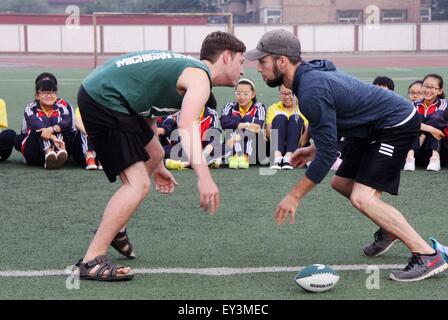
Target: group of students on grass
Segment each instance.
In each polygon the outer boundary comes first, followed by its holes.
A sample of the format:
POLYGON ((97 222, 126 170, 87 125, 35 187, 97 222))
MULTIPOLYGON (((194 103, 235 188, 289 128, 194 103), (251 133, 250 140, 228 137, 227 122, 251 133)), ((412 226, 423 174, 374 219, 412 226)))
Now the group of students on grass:
MULTIPOLYGON (((219 115, 217 111, 217 102, 212 94, 202 111, 199 120, 204 157, 212 168, 218 168, 225 164, 232 169, 247 169, 252 164, 268 164, 272 170, 288 170, 293 168, 290 162, 290 156, 297 148, 309 145, 308 120, 301 114, 297 100, 291 90, 281 85, 278 92, 279 101, 267 107, 257 99, 255 84, 251 79, 241 79, 235 87, 235 99, 226 104, 219 115), (262 146, 265 152, 263 159, 257 151, 262 146)), ((102 170, 101 164, 96 159, 95 149, 87 136, 78 107, 75 111, 70 104, 57 94, 57 79, 52 73, 44 72, 35 79, 35 98, 25 108, 20 132, 17 134, 11 129, 0 131, 0 161, 6 160, 11 154, 13 147, 22 154, 26 164, 51 169, 61 168, 70 156, 79 165, 89 170, 102 170)), ((404 171, 414 171, 416 165, 426 165, 428 171, 440 171, 441 164, 448 162, 448 111, 443 88, 443 78, 437 74, 428 74, 423 79, 412 82, 408 88, 408 97, 413 103, 422 120, 421 134, 408 154, 404 167, 404 171)), ((168 169, 177 170, 188 168, 190 164, 182 149, 177 128, 179 116, 175 114, 157 120, 159 139, 165 151, 165 164, 168 169)), ((373 84, 393 91, 395 87, 394 81, 386 76, 379 76, 374 79, 373 84)), ((5 102, 0 99, 0 128, 7 128, 5 102)), ((344 137, 340 137, 340 155, 331 169, 336 170, 343 159, 344 147, 344 137)))
MULTIPOLYGON (((405 171, 415 171, 416 163, 421 166, 426 166, 428 171, 439 171, 441 168, 441 163, 448 163, 448 117, 447 102, 445 98, 443 78, 438 74, 428 74, 421 80, 417 80, 411 83, 408 87, 408 99, 413 102, 417 112, 420 116, 421 120, 421 132, 419 136, 416 140, 411 150, 409 150, 404 168, 405 171)), ((381 76, 374 79, 373 84, 381 87, 387 90, 394 90, 395 86, 393 80, 387 77, 381 76)))

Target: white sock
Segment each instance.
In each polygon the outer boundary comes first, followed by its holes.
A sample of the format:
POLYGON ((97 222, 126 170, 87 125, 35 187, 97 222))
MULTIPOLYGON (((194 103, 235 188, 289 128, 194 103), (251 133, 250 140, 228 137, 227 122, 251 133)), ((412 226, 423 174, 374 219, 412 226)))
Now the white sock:
POLYGON ((277 163, 281 163, 283 158, 281 157, 277 157, 279 158, 275 158, 274 162, 277 163))

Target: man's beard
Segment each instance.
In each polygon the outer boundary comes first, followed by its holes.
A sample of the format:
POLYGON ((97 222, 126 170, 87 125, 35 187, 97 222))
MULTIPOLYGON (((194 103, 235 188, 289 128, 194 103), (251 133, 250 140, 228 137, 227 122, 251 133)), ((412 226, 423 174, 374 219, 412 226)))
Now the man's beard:
POLYGON ((284 74, 280 73, 280 72, 278 69, 277 65, 274 64, 274 67, 273 72, 275 77, 273 80, 269 80, 269 79, 265 81, 268 86, 273 87, 277 87, 283 84, 284 78, 284 74))

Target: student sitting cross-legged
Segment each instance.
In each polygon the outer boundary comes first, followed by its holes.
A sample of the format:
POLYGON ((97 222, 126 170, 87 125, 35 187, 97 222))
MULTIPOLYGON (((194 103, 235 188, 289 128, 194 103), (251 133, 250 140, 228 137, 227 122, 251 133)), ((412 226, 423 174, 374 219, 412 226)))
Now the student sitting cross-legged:
POLYGON ((256 135, 260 132, 265 120, 265 106, 257 101, 254 83, 248 79, 241 79, 238 83, 235 88, 236 101, 230 102, 223 108, 220 120, 222 129, 226 131, 226 143, 230 141, 236 141, 234 147, 234 155, 229 158, 229 168, 234 169, 242 168, 245 169, 249 168, 250 160, 255 155, 254 150, 256 143, 256 135))

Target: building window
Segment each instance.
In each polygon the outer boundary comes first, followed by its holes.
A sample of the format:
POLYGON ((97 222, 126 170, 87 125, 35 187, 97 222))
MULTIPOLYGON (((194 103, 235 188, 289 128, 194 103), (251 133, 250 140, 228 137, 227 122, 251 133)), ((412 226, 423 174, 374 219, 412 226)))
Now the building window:
POLYGON ((282 22, 282 10, 280 9, 265 9, 264 12, 264 14, 262 18, 262 23, 271 24, 281 24, 282 22))
POLYGON ((362 21, 362 10, 337 10, 337 22, 340 23, 351 23, 355 24, 363 22, 362 21))
POLYGON ((407 11, 405 10, 382 10, 381 13, 381 18, 382 22, 406 22, 407 20, 407 11))
POLYGON ((420 10, 420 21, 423 22, 427 22, 431 21, 431 8, 429 7, 421 7, 420 10))

